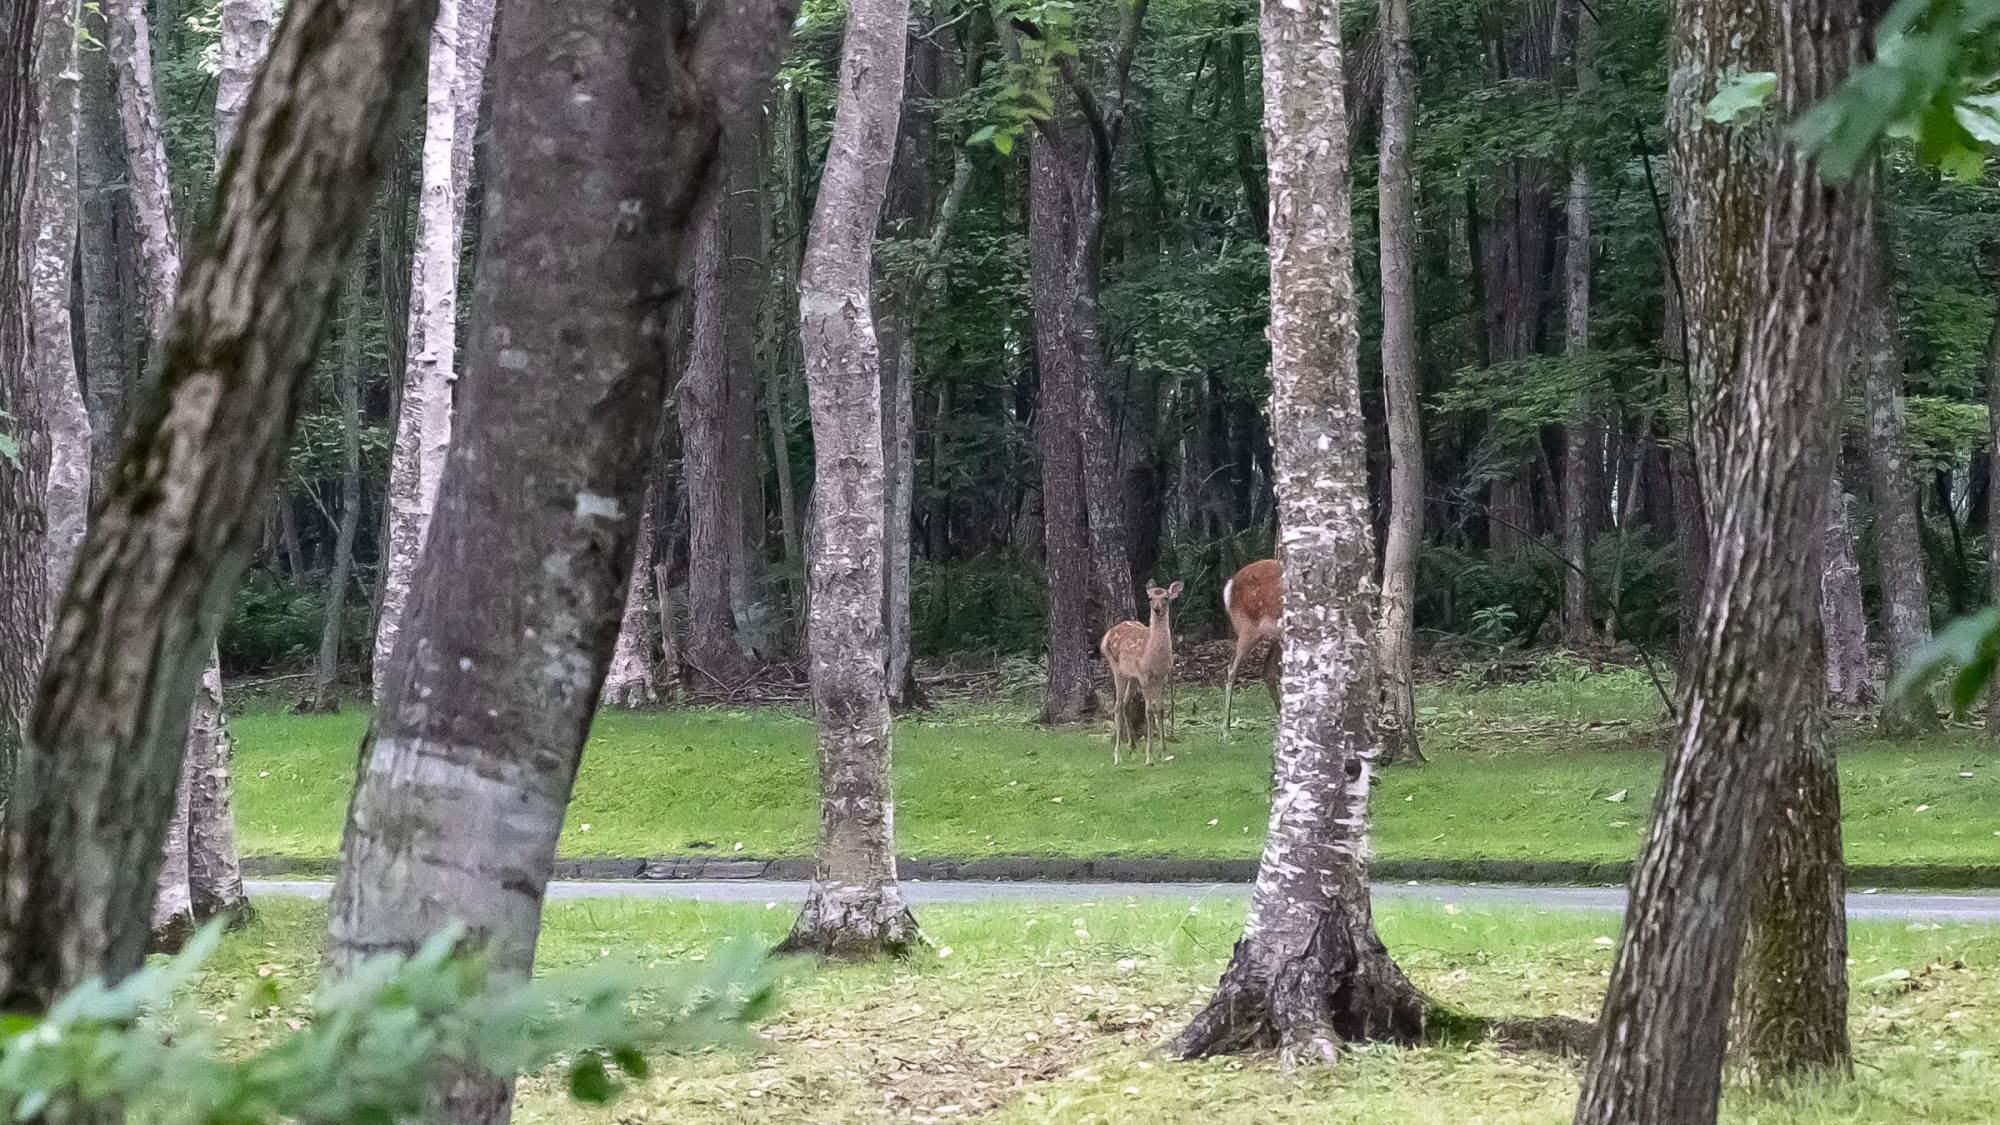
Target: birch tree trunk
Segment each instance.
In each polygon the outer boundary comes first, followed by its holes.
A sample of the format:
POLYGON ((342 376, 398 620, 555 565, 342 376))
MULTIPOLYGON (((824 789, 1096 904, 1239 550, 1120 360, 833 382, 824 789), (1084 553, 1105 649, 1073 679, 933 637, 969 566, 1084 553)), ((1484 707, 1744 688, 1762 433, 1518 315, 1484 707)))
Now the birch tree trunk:
MULTIPOLYGON (((327 935, 330 970, 339 975, 373 952, 414 949, 447 922, 463 922, 503 979, 530 973, 545 889, 576 768, 620 627, 669 366, 670 336, 693 224, 716 190, 722 119, 753 110, 773 72, 795 10, 787 0, 725 6, 697 25, 687 5, 581 1, 511 7, 500 31, 494 100, 494 163, 468 335, 470 372, 429 542, 421 562, 346 826, 327 935)), ((433 1118, 458 1123, 506 1121, 512 1081, 466 1072, 440 1088, 433 1118)))
POLYGON ((431 12, 424 0, 293 0, 242 124, 237 155, 222 178, 206 234, 186 268, 173 327, 162 350, 162 374, 138 406, 128 441, 95 513, 61 606, 0 849, 0 1007, 39 1011, 60 991, 94 974, 117 979, 139 967, 194 698, 236 584, 249 557, 344 258, 361 231, 406 78, 415 77, 431 12), (308 165, 323 174, 291 177, 278 170, 308 165))
POLYGON ((233 139, 251 91, 257 68, 269 46, 273 25, 273 0, 222 0, 219 13, 221 23, 215 109, 216 150, 219 165, 233 139))
MULTIPOLYGON (((387 668, 397 643, 410 586, 425 540, 451 440, 453 383, 456 377, 456 339, 464 221, 482 87, 497 0, 438 0, 436 21, 430 33, 417 242, 412 264, 406 358, 392 454, 372 668, 387 668)), ((379 709, 386 695, 380 675, 373 680, 373 700, 379 709)))
POLYGON ((1825 646, 1826 686, 1829 699, 1846 706, 1860 706, 1875 699, 1867 642, 1861 576, 1852 528, 1855 498, 1846 492, 1837 469, 1830 488, 1825 532, 1822 547, 1821 588, 1821 615, 1825 646))
MULTIPOLYGON (((1882 598, 1882 630, 1890 679, 1930 637, 1930 605, 1918 514, 1919 492, 1909 453, 1904 406, 1905 363, 1900 312, 1895 289, 1894 261, 1886 231, 1878 231, 1864 267, 1869 283, 1860 317, 1866 333, 1861 351, 1865 401, 1867 462, 1874 505, 1874 545, 1882 598)), ((1937 713, 1928 703, 1884 698, 1882 722, 1885 734, 1902 735, 1938 727, 1937 713)))
POLYGON ((324 619, 312 686, 294 710, 305 713, 337 713, 340 707, 339 673, 346 607, 362 504, 359 383, 362 362, 361 333, 363 318, 363 270, 357 266, 350 274, 346 287, 346 315, 342 336, 342 357, 337 372, 341 419, 342 454, 340 508, 333 559, 326 586, 324 619))
MULTIPOLYGON (((1797 786, 1815 740, 1800 733, 1823 701, 1819 668, 1798 656, 1817 643, 1813 602, 1846 349, 1845 280, 1865 258, 1873 192, 1865 177, 1839 187, 1822 183, 1815 165, 1786 142, 1777 145, 1754 286, 1735 315, 1750 328, 1720 450, 1722 476, 1710 478, 1717 518, 1694 668, 1682 725, 1635 874, 1621 943, 1599 1025, 1601 1032, 1575 1117, 1581 1125, 1714 1120, 1729 1012, 1754 877, 1793 879, 1804 896, 1826 893, 1810 866, 1793 867, 1769 834, 1789 830, 1809 844, 1821 825, 1786 827, 1784 820, 1815 803, 1810 786, 1797 786)), ((1713 20, 1771 12, 1778 43, 1778 120, 1789 121, 1828 95, 1862 57, 1867 24, 1854 0, 1788 0, 1771 10, 1728 1, 1690 6, 1676 17, 1676 64, 1713 46, 1713 20)), ((1781 962, 1832 956, 1825 933, 1798 931, 1781 962)), ((1757 897, 1763 926, 1782 922, 1768 889, 1757 897)), ((1724 72, 1704 65, 1689 78, 1707 85, 1724 72)), ((1682 188, 1698 196, 1716 185, 1698 178, 1682 188)), ((1752 973, 1766 971, 1761 951, 1752 954, 1752 973)), ((1747 984, 1769 992, 1772 980, 1747 984)))
MULTIPOLYGON (((2000 451, 2000 308, 1996 308, 1986 350, 1985 365, 1986 393, 1992 449, 2000 451)), ((1990 604, 2000 605, 2000 487, 1988 487, 1987 553, 1990 604)), ((2000 679, 1988 688, 1986 737, 1989 741, 2000 742, 2000 679)))
POLYGON ((800 327, 815 436, 815 477, 808 624, 821 782, 821 837, 814 883, 783 949, 852 959, 906 954, 920 936, 897 886, 890 786, 891 733, 882 616, 885 504, 881 357, 874 324, 872 251, 896 149, 898 110, 902 100, 909 0, 854 0, 848 8, 833 132, 816 202, 801 281, 800 327))
POLYGON ((47 441, 46 512, 46 613, 54 612, 53 597, 66 580, 85 529, 90 495, 91 431, 76 362, 71 307, 79 221, 77 152, 79 131, 76 0, 44 0, 36 53, 37 95, 39 107, 39 155, 28 213, 32 247, 29 302, 33 365, 47 441))
MULTIPOLYGON (((1416 200, 1410 161, 1416 106, 1415 61, 1411 43, 1409 0, 1381 0, 1378 21, 1382 51, 1383 95, 1378 155, 1383 387, 1389 456, 1389 512, 1383 558, 1378 664, 1382 695, 1383 762, 1389 764, 1407 756, 1421 760, 1412 677, 1415 579, 1423 535, 1424 460, 1419 382, 1416 289, 1416 200)), ((1260 184, 1251 198, 1262 201, 1264 193, 1260 184)))
POLYGON ((1178 1036, 1172 1049, 1183 1058, 1275 1042, 1287 1064, 1331 1060, 1345 1042, 1381 1039, 1411 1043, 1423 1034, 1425 1004, 1374 933, 1367 878, 1369 786, 1378 748, 1372 528, 1368 509, 1364 423, 1359 378, 1348 155, 1339 10, 1334 0, 1266 0, 1261 15, 1265 117, 1270 184, 1271 408, 1285 593, 1283 623, 1283 699, 1276 738, 1272 814, 1245 930, 1213 999, 1178 1036))
MULTIPOLYGON (((10 219, 0 223, 0 409, 8 416, 0 428, 16 451, 0 460, 0 727, 0 798, 5 798, 19 758, 42 659, 47 621, 46 488, 48 457, 36 371, 32 361, 33 331, 29 311, 32 254, 25 224, 10 219)), ((37 51, 0 51, 0 215, 19 216, 26 211, 35 184, 38 108, 37 51)), ((10 44, 37 44, 43 0, 0 0, 0 24, 10 44)))
MULTIPOLYGON (((1599 638, 1593 615, 1591 547, 1596 531, 1605 429, 1595 394, 1586 394, 1573 404, 1564 426, 1565 449, 1562 490, 1563 554, 1568 565, 1563 576, 1562 618, 1565 640, 1572 645, 1589 645, 1599 638)), ((1592 259, 1592 172, 1585 159, 1576 159, 1570 167, 1566 201, 1565 320, 1565 355, 1580 358, 1590 350, 1591 273, 1592 259)), ((1588 105, 1598 88, 1596 61, 1599 30, 1594 7, 1576 3, 1574 53, 1575 97, 1588 105)))

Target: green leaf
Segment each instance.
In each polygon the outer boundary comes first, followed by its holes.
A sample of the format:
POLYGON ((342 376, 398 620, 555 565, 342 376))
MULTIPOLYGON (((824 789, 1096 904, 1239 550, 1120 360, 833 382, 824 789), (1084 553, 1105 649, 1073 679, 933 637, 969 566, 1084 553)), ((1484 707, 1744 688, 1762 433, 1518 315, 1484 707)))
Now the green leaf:
POLYGON ((1957 668, 1951 684, 1951 702, 1955 711, 1963 711, 1976 699, 1981 689, 1992 680, 1996 665, 2000 665, 2000 607, 1990 607, 1977 613, 1956 620, 1910 656, 1889 687, 1889 694, 1895 698, 1916 698, 1949 669, 1957 668))
POLYGON ((1014 143, 1014 136, 1010 133, 996 132, 992 139, 993 148, 1005 157, 1012 154, 1014 143))
POLYGON ((967 138, 967 145, 972 146, 992 141, 998 131, 998 126, 994 124, 988 124, 977 130, 967 138))
POLYGON ((610 1101, 615 1091, 601 1056, 593 1052, 580 1056, 571 1067, 569 1082, 570 1095, 574 1100, 590 1104, 603 1104, 610 1101))
POLYGON ((611 1056, 621 1071, 634 1079, 645 1079, 649 1072, 649 1065, 644 1054, 635 1048, 628 1046, 622 1046, 611 1049, 611 1056))
POLYGON ((1963 99, 1953 109, 1956 120, 1969 134, 1984 144, 2000 145, 2000 94, 1971 95, 1963 99))
POLYGON ((1758 71, 1754 72, 1733 72, 1725 76, 1718 85, 1718 89, 1705 108, 1705 115, 1709 120, 1724 124, 1736 124, 1750 120, 1761 114, 1776 88, 1777 78, 1774 72, 1758 71))

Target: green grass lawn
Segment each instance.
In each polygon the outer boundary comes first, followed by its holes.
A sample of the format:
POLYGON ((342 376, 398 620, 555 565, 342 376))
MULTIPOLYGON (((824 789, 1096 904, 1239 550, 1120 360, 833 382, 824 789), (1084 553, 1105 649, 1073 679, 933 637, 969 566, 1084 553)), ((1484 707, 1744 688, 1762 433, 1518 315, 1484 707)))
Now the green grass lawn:
MULTIPOLYGON (((962 1121, 1042 1123, 1201 1121, 1224 1125, 1306 1120, 1421 1125, 1443 1122, 1566 1123, 1578 1083, 1574 1062, 1480 1045, 1357 1049, 1334 1067, 1281 1076, 1268 1055, 1174 1064, 1156 1052, 1212 990, 1242 920, 1243 896, 1231 894, 1196 903, 1114 900, 1085 904, 930 907, 920 917, 936 947, 900 964, 794 968, 753 1050, 717 1050, 657 1061, 651 1077, 607 1109, 585 1109, 564 1101, 558 1080, 524 1082, 517 1121, 612 1125, 757 1122, 962 1121)), ((1853 928, 1852 1017, 1858 1073, 1852 1083, 1761 1092, 1731 1080, 1723 1120, 1761 1125, 1993 1121, 2000 1101, 2000 929, 1862 922, 1853 928)), ((1436 998, 1480 1014, 1595 1016, 1610 963, 1615 917, 1384 902, 1376 913, 1387 944, 1416 982, 1436 998)), ((731 940, 771 944, 791 923, 791 909, 690 903, 589 902, 549 908, 540 954, 545 968, 626 956, 654 966, 703 956, 731 940)), ((270 1036, 301 1015, 317 969, 322 908, 296 900, 262 900, 260 921, 228 940, 202 985, 203 1003, 220 1012, 257 977, 277 982, 283 1004, 259 1014, 242 1041, 270 1036)))
MULTIPOLYGON (((1267 814, 1270 710, 1259 685, 1242 694, 1236 738, 1226 745, 1218 738, 1219 691, 1184 691, 1182 733, 1162 765, 1111 767, 1107 726, 1052 731, 1029 723, 1033 705, 946 708, 898 722, 894 747, 898 850, 927 857, 997 855, 1253 857, 1261 845, 1267 814)), ((1620 861, 1634 855, 1660 771, 1661 707, 1644 675, 1627 671, 1477 689, 1449 684, 1427 688, 1419 702, 1430 765, 1384 771, 1374 797, 1376 854, 1384 859, 1620 861)), ((569 856, 637 856, 698 852, 772 857, 810 854, 817 818, 812 726, 797 711, 689 709, 601 715, 590 739, 561 846, 569 856)), ((1848 860, 1863 865, 2000 864, 2000 757, 1969 731, 1892 745, 1850 736, 1840 744, 1848 860)), ((235 718, 239 831, 246 854, 321 860, 335 853, 365 718, 358 708, 334 717, 296 717, 271 706, 235 718)))

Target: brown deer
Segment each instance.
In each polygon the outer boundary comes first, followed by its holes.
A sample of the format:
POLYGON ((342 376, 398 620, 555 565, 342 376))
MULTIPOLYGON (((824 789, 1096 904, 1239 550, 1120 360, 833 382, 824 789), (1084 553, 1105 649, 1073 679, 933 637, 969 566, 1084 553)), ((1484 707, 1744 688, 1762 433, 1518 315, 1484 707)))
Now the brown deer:
POLYGON ((1279 706, 1280 630, 1282 608, 1280 564, 1273 558, 1246 564, 1226 583, 1223 592, 1224 607, 1235 635, 1235 651, 1225 683, 1225 708, 1223 739, 1228 741, 1233 710, 1233 685, 1240 663, 1260 642, 1271 641, 1271 648, 1264 667, 1264 679, 1275 709, 1279 706))
POLYGON ((1160 741, 1165 745, 1161 706, 1162 694, 1173 668, 1173 650, 1169 603, 1182 592, 1182 582, 1176 581, 1164 589, 1149 583, 1150 622, 1145 626, 1132 619, 1115 624, 1104 635, 1099 646, 1111 673, 1115 694, 1113 764, 1120 764, 1120 744, 1136 745, 1126 720, 1127 704, 1135 687, 1144 697, 1145 764, 1154 764, 1154 731, 1160 728, 1160 741))

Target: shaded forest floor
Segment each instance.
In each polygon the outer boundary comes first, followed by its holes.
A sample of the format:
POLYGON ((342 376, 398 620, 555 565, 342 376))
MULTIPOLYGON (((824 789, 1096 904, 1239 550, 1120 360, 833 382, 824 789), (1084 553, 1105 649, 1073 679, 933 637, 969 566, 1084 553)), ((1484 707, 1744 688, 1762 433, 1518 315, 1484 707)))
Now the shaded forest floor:
MULTIPOLYGON (((938 1122, 1343 1121, 1411 1125, 1457 1120, 1499 1123, 1568 1121, 1578 1076, 1571 1060, 1505 1053, 1487 1045, 1358 1050, 1335 1068, 1282 1077, 1268 1056, 1173 1064, 1153 1053, 1209 994, 1241 924, 1243 898, 1228 894, 1193 904, 1109 900, 1085 904, 930 907, 922 915, 935 946, 905 964, 795 969, 753 1050, 720 1050, 657 1062, 651 1078, 603 1111, 566 1103, 557 1080, 528 1081, 516 1119, 525 1122, 938 1122)), ((2000 1099, 2000 928, 1864 922, 1854 926, 1853 1017, 1858 1076, 1851 1085, 1759 1092, 1732 1083, 1723 1120, 1771 1125, 1847 1122, 1991 1122, 2000 1099)), ((1441 1000, 1483 1013, 1594 1015, 1612 953, 1614 916, 1386 903, 1377 912, 1386 941, 1419 984, 1441 1000)), ((791 923, 790 909, 672 903, 589 902, 551 906, 540 945, 544 967, 574 966, 613 956, 655 965, 705 956, 731 940, 773 944, 791 923)), ((316 973, 322 908, 299 900, 264 900, 262 920, 229 940, 202 986, 204 1003, 220 1012, 257 977, 276 981, 282 1001, 236 1033, 266 1037, 301 1016, 316 973)))
MULTIPOLYGON (((898 845, 903 855, 1251 858, 1260 849, 1266 822, 1271 711, 1261 685, 1252 681, 1238 695, 1238 731, 1227 745, 1220 740, 1221 692, 1206 686, 1180 692, 1181 731, 1162 764, 1110 766, 1108 722, 1055 731, 1035 724, 1033 695, 953 699, 897 722, 895 752, 898 845)), ((1483 672, 1428 683, 1418 705, 1429 765, 1384 770, 1374 798, 1376 855, 1383 860, 1540 860, 1614 863, 1634 856, 1660 770, 1666 727, 1653 685, 1643 671, 1562 665, 1530 680, 1487 683, 1483 672)), ((694 855, 780 857, 810 855, 817 823, 813 728, 800 709, 701 707, 601 715, 592 734, 563 837, 565 856, 694 855)), ((2000 860, 2000 756, 1970 730, 1895 744, 1874 740, 1871 728, 1846 722, 1839 729, 1848 860, 1861 866, 1991 865, 2000 860)), ((321 862, 335 854, 365 715, 358 706, 331 717, 291 715, 273 700, 235 718, 239 829, 245 854, 321 862)))

